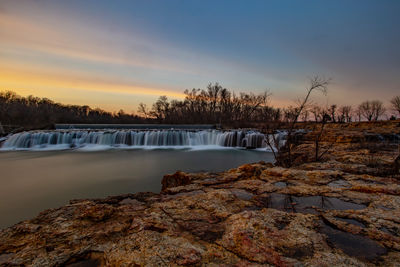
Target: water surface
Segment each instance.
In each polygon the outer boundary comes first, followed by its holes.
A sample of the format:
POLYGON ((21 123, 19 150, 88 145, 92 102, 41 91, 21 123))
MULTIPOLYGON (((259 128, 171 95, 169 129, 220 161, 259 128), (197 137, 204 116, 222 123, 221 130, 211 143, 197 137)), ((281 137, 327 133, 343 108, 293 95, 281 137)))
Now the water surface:
POLYGON ((164 149, 150 150, 114 150, 85 152, 81 151, 28 151, 0 152, 0 228, 4 228, 23 220, 34 217, 42 210, 67 204, 69 200, 79 198, 98 198, 127 193, 132 193, 146 191, 159 192, 161 188, 161 180, 164 174, 171 173, 180 170, 189 172, 210 171, 221 171, 247 163, 261 161, 272 161, 272 153, 251 150, 229 148, 220 150, 199 150, 201 151, 164 149))

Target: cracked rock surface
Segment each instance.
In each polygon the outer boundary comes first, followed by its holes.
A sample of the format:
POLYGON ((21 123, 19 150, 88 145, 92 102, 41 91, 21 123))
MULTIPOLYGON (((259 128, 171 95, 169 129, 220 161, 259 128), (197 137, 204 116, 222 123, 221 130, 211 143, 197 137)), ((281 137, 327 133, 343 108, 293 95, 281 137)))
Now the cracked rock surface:
MULTIPOLYGON (((123 195, 100 199, 73 200, 69 205, 44 211, 36 217, 0 231, 0 266, 186 266, 400 266, 400 182, 398 174, 388 174, 380 171, 385 168, 390 168, 390 162, 396 155, 396 145, 386 150, 377 151, 348 142, 336 142, 322 162, 303 163, 289 169, 262 162, 244 165, 221 173, 177 173, 164 176, 162 193, 142 193, 123 195), (372 154, 379 159, 379 164, 373 167, 368 157, 372 154)), ((305 153, 312 150, 312 144, 305 142, 298 148, 305 153)), ((332 127, 330 135, 337 130, 332 127)))

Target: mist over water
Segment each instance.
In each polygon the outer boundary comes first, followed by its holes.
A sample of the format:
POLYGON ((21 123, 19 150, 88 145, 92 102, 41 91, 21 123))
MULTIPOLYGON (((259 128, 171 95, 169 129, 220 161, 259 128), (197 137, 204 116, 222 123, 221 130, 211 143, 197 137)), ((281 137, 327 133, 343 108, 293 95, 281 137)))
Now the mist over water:
POLYGON ((183 149, 162 149, 146 150, 142 149, 94 151, 88 152, 67 150, 63 151, 22 151, 0 152, 0 215, 0 228, 4 228, 23 220, 32 218, 45 209, 58 207, 67 204, 69 200, 80 198, 98 198, 121 194, 148 191, 159 192, 161 188, 161 180, 164 174, 171 173, 180 170, 189 172, 210 171, 221 171, 236 167, 245 163, 274 160, 270 152, 233 148, 198 150, 183 149))

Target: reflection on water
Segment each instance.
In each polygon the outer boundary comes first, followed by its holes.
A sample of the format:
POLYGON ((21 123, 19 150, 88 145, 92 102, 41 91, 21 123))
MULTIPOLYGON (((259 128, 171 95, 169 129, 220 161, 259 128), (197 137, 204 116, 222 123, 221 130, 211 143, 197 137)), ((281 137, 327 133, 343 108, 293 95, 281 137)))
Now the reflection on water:
POLYGON ((272 208, 287 211, 305 213, 318 214, 318 211, 313 208, 316 208, 326 210, 334 209, 335 210, 357 210, 366 208, 365 205, 341 200, 341 199, 333 197, 319 196, 295 196, 284 194, 274 193, 269 194, 257 196, 257 200, 259 204, 268 208, 272 208))
POLYGON ((371 261, 387 253, 387 249, 375 241, 372 240, 367 237, 359 235, 356 235, 333 228, 324 223, 321 223, 321 232, 327 236, 328 243, 334 247, 341 249, 345 253, 352 257, 356 257, 363 260, 371 261))
POLYGON ((0 152, 0 228, 6 227, 25 219, 31 218, 44 209, 58 207, 68 203, 69 199, 84 198, 95 198, 121 194, 145 191, 160 192, 162 175, 180 170, 189 172, 206 171, 220 171, 236 167, 242 164, 261 160, 272 161, 271 153, 247 150, 231 149, 227 150, 210 150, 200 151, 178 150, 116 150, 92 152, 63 151, 43 152, 0 152))

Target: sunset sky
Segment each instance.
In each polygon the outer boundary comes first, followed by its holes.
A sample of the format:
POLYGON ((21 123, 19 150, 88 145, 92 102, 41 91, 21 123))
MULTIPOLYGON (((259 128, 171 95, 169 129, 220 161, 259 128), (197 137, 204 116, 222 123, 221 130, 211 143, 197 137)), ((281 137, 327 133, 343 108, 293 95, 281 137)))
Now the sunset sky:
POLYGON ((166 95, 171 99, 182 98, 184 89, 205 88, 209 82, 217 82, 234 91, 262 92, 268 88, 272 93, 272 105, 284 106, 303 94, 309 76, 318 75, 332 78, 333 82, 329 88, 328 96, 315 98, 322 104, 358 104, 362 101, 377 98, 386 103, 395 95, 400 95, 400 1, 394 0, 290 1, 280 0, 224 1, 158 0, 128 1, 74 0, 65 1, 37 0, 0 0, 0 90, 12 90, 22 95, 34 95, 69 104, 86 104, 112 111, 123 109, 127 112, 136 111, 139 102, 152 103, 161 95, 166 95))

